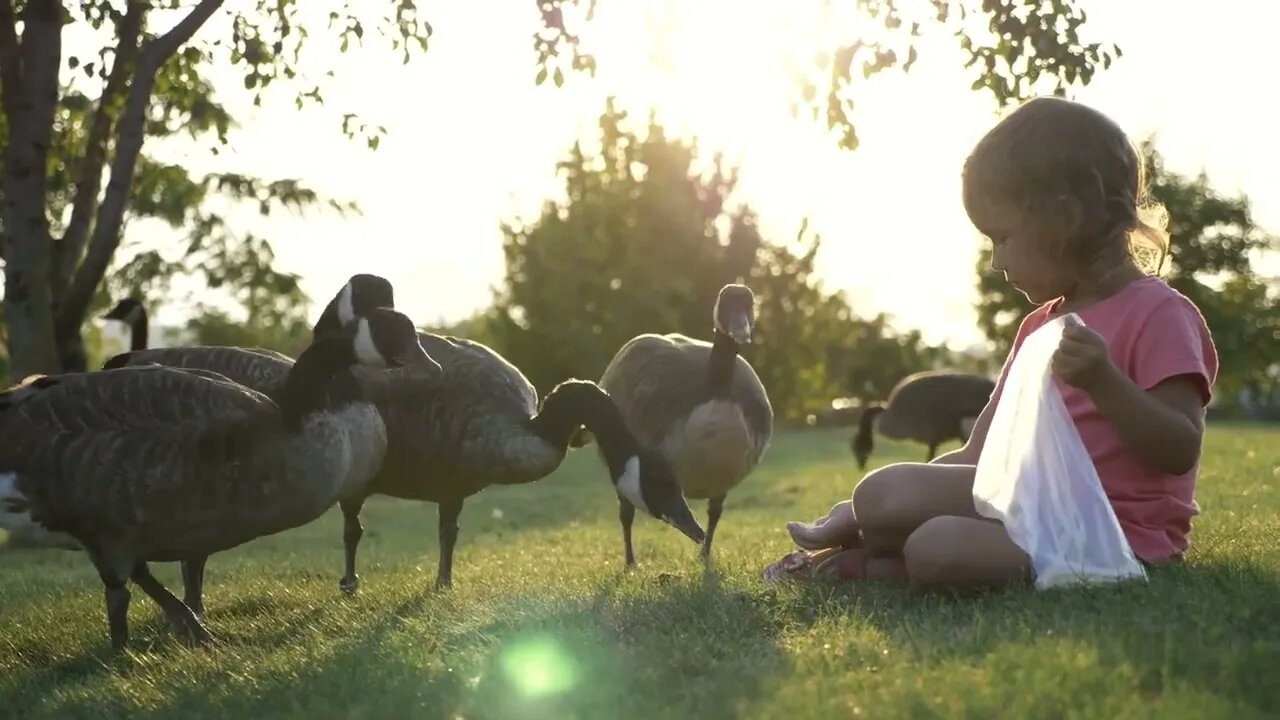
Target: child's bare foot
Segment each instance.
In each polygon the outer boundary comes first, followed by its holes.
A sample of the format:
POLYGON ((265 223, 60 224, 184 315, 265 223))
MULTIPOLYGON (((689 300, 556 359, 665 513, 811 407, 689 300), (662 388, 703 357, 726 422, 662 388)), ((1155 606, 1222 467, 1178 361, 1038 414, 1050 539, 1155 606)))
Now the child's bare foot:
POLYGON ((797 546, 810 550, 817 550, 827 548, 853 546, 861 544, 851 500, 835 504, 826 516, 812 523, 790 522, 786 524, 787 529, 797 546))

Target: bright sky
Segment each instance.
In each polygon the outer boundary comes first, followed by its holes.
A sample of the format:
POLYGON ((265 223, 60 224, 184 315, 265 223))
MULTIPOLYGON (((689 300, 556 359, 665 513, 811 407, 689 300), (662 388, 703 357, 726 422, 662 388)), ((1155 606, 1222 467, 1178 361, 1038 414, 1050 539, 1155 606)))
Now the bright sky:
MULTIPOLYGON (((229 151, 212 160, 204 147, 166 148, 165 155, 191 164, 301 179, 326 193, 359 201, 365 215, 347 220, 326 215, 245 223, 272 238, 282 267, 300 274, 316 303, 312 316, 353 271, 382 273, 396 285, 398 305, 421 323, 457 319, 486 304, 503 273, 499 221, 536 212, 545 198, 559 193, 554 164, 580 131, 590 132, 610 92, 642 122, 652 105, 668 129, 698 136, 706 150, 722 149, 741 167, 741 198, 761 214, 767 238, 790 241, 806 215, 825 241, 820 270, 828 288, 846 290, 858 313, 889 312, 901 328, 918 327, 932 340, 962 346, 981 339, 973 321, 974 265, 979 243, 959 204, 959 168, 971 145, 995 121, 994 101, 971 90, 956 43, 944 34, 925 47, 911 74, 889 73, 864 86, 856 114, 863 144, 856 153, 840 152, 815 124, 790 116, 787 103, 793 94, 784 59, 817 50, 823 33, 814 13, 825 2, 792 3, 813 8, 809 15, 774 2, 735 0, 624 2, 603 0, 587 39, 600 64, 599 78, 572 77, 564 89, 534 88, 531 32, 538 24, 534 3, 524 0, 421 3, 436 32, 429 52, 407 65, 372 42, 348 55, 337 77, 326 82, 327 108, 297 112, 287 91, 260 112, 245 110, 229 151), (390 131, 380 150, 372 153, 336 132, 341 113, 353 108, 390 131)), ((1154 131, 1172 169, 1192 174, 1204 167, 1217 189, 1250 195, 1259 222, 1280 231, 1280 109, 1257 79, 1280 64, 1274 30, 1280 23, 1280 4, 1246 0, 1084 0, 1090 36, 1122 45, 1124 57, 1074 96, 1113 116, 1136 137, 1154 131)), ((138 225, 132 237, 150 242, 172 239, 169 231, 138 225)), ((180 305, 160 313, 163 322, 181 321, 180 305)), ((218 86, 237 88, 235 76, 218 86)))

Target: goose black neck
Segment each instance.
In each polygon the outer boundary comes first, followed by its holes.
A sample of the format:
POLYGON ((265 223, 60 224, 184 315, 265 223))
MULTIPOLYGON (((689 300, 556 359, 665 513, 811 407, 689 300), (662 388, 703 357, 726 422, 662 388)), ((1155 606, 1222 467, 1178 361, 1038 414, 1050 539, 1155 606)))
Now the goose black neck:
POLYGON ((130 349, 133 351, 147 349, 149 338, 149 325, 147 313, 144 309, 139 308, 132 322, 130 329, 130 349))
POLYGON ((335 296, 328 304, 322 312, 316 323, 313 327, 313 337, 318 337, 342 330, 342 325, 338 308, 340 300, 340 296, 335 296))
POLYGON ((708 374, 709 387, 713 397, 721 398, 730 397, 732 388, 734 372, 740 345, 727 334, 716 330, 709 359, 708 374))
POLYGON ((599 444, 613 478, 620 476, 628 459, 639 454, 639 445, 634 436, 627 428, 620 412, 610 396, 595 383, 581 380, 568 380, 555 387, 544 399, 540 412, 531 421, 535 433, 549 444, 559 449, 567 449, 571 438, 580 426, 585 426, 599 444))
POLYGON ((287 429, 298 430, 308 415, 357 399, 358 389, 355 379, 349 370, 356 360, 349 338, 329 336, 315 341, 301 354, 291 368, 283 386, 275 399, 279 406, 287 429))

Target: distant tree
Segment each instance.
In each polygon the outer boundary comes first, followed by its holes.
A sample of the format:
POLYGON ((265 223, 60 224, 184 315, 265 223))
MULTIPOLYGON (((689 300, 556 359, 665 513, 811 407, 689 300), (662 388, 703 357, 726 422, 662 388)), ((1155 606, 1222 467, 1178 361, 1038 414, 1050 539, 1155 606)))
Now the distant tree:
POLYGON ((745 352, 765 383, 780 418, 799 419, 826 406, 856 380, 877 392, 907 373, 939 361, 944 351, 926 349, 915 334, 898 339, 881 320, 873 331, 856 332, 860 322, 840 295, 823 290, 814 273, 821 240, 802 227, 791 247, 764 240, 750 208, 732 205, 734 174, 716 159, 701 164, 691 143, 671 138, 651 119, 643 138, 623 126, 627 115, 609 104, 600 119, 600 150, 591 153, 576 143, 560 166, 565 199, 547 203, 535 222, 504 224, 507 271, 485 329, 469 325, 523 370, 543 392, 567 377, 597 378, 619 347, 636 334, 679 332, 702 339, 711 338, 711 311, 718 290, 727 282, 746 282, 757 295, 757 342, 745 352), (872 346, 895 348, 892 352, 867 353, 872 346))
MULTIPOLYGON (((1152 172, 1151 195, 1168 210, 1171 249, 1166 277, 1170 285, 1193 300, 1204 315, 1220 355, 1218 394, 1225 407, 1234 406, 1241 394, 1280 402, 1280 281, 1258 275, 1252 264, 1261 252, 1280 250, 1280 239, 1256 226, 1247 196, 1227 197, 1213 190, 1204 172, 1192 179, 1169 171, 1151 140, 1141 145, 1152 172)), ((1032 308, 1023 295, 1011 288, 1001 275, 990 269, 990 249, 984 244, 978 262, 980 301, 978 307, 980 324, 1000 356, 1008 355, 1020 318, 1032 308)))
MULTIPOLYGON (((1075 0, 859 0, 849 9, 870 21, 843 25, 850 36, 836 40, 834 46, 816 47, 810 63, 796 69, 800 78, 792 112, 809 115, 835 133, 841 147, 855 149, 859 142, 853 117, 856 83, 894 67, 908 73, 918 59, 919 41, 927 34, 940 30, 953 36, 966 58, 965 67, 971 70, 973 90, 987 90, 1001 106, 1047 91, 1060 94, 1073 84, 1087 85, 1100 67, 1106 69, 1123 54, 1117 46, 1083 41, 1079 33, 1088 18, 1075 0)), ((536 83, 550 81, 560 86, 570 71, 594 72, 597 60, 583 47, 599 0, 540 0, 543 26, 535 36, 538 61, 536 83)))
MULTIPOLYGON (((158 290, 173 273, 190 272, 216 286, 220 275, 233 284, 240 277, 266 278, 276 288, 285 283, 266 264, 247 274, 229 269, 244 262, 246 246, 261 251, 267 241, 238 234, 223 219, 227 209, 245 201, 266 214, 281 208, 301 209, 324 201, 294 180, 268 181, 237 174, 193 175, 185 166, 160 162, 141 152, 146 138, 183 137, 207 143, 216 154, 234 123, 206 77, 215 64, 236 66, 255 104, 279 81, 303 82, 303 50, 308 38, 326 33, 340 40, 342 49, 361 42, 369 26, 409 58, 413 50, 425 49, 429 28, 417 19, 412 0, 383 4, 369 21, 350 0, 334 6, 327 29, 305 26, 299 0, 255 0, 222 13, 223 0, 0 0, 0 245, 5 274, 6 341, 15 376, 86 366, 81 329, 84 321, 112 295, 158 290), (130 219, 157 218, 174 228, 177 241, 171 252, 143 252, 123 267, 117 254, 130 219), (199 39, 196 33, 217 16, 220 33, 199 39)), ((341 130, 376 147, 382 131, 348 114, 341 130)), ((297 97, 298 108, 324 101, 320 88, 304 83, 297 97)), ((305 312, 305 298, 297 294, 287 299, 296 311, 305 312)), ((308 62, 306 69, 319 76, 327 69, 308 62)))

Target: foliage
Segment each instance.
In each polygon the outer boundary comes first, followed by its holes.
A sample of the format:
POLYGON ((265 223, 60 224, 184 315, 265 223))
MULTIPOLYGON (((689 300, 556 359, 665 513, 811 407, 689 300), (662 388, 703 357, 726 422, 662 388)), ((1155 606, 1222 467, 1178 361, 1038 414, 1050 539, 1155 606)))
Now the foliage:
MULTIPOLYGON (((1247 197, 1227 197, 1212 189, 1204 172, 1192 179, 1167 170, 1152 140, 1141 145, 1151 171, 1151 196, 1169 212, 1170 262, 1166 278, 1171 286, 1191 299, 1204 315, 1219 353, 1220 369, 1216 395, 1225 409, 1238 405, 1242 393, 1254 403, 1280 407, 1280 282, 1257 275, 1252 265, 1259 253, 1280 250, 1277 237, 1255 226, 1247 197)), ((1007 353, 1022 317, 1032 306, 990 268, 990 249, 984 245, 979 260, 979 323, 1002 357, 1007 353)))
MULTIPOLYGON (((289 293, 278 302, 298 319, 308 305, 293 276, 272 269, 268 241, 235 231, 224 219, 236 207, 256 208, 261 214, 314 207, 351 211, 351 205, 323 198, 294 180, 264 180, 231 173, 200 176, 181 165, 163 162, 141 152, 145 139, 179 138, 207 144, 215 154, 236 123, 207 78, 212 67, 232 65, 243 73, 243 87, 256 106, 270 89, 296 93, 298 109, 324 101, 322 90, 309 78, 333 72, 305 56, 311 38, 327 33, 344 51, 376 33, 407 59, 425 48, 431 27, 418 20, 413 0, 404 0, 370 11, 349 0, 330 10, 327 28, 306 15, 298 0, 258 0, 223 10, 223 0, 132 0, 124 3, 93 0, 64 4, 56 0, 0 1, 0 137, 4 142, 0 255, 5 261, 7 343, 18 373, 85 367, 81 327, 89 315, 126 293, 157 301, 174 275, 193 275, 212 288, 225 287, 243 296, 248 281, 289 293), (142 220, 158 220, 174 230, 174 241, 159 249, 120 253, 128 224, 142 220)), ((376 149, 383 129, 347 112, 340 131, 376 149)))
MULTIPOLYGON (((1071 84, 1087 85, 1098 70, 1107 68, 1123 54, 1116 45, 1085 41, 1080 35, 1088 17, 1074 0, 859 0, 844 8, 825 7, 833 15, 829 27, 837 28, 829 45, 819 46, 810 60, 795 68, 798 81, 792 112, 807 114, 837 135, 840 147, 855 149, 859 143, 853 115, 857 82, 894 68, 908 73, 918 59, 918 49, 929 30, 950 33, 965 55, 974 90, 987 90, 1000 106, 1048 92, 1062 95, 1071 84)), ((544 28, 534 37, 539 59, 536 80, 540 85, 550 79, 559 87, 571 71, 595 72, 596 59, 589 51, 589 26, 599 0, 540 0, 544 28)))
MULTIPOLYGON (((759 720, 781 718, 1273 718, 1280 712, 1280 624, 1275 605, 1280 558, 1280 486, 1273 473, 1278 430, 1211 423, 1206 436, 1200 515, 1184 566, 1154 571, 1148 583, 1046 593, 1023 589, 956 597, 920 594, 878 583, 766 585, 760 570, 792 549, 784 521, 813 518, 848 495, 858 475, 850 460, 846 430, 780 431, 762 466, 730 496, 716 536, 716 562, 704 570, 695 545, 655 519, 637 516, 634 533, 639 566, 623 573, 616 499, 593 447, 572 453, 553 476, 534 484, 491 489, 467 500, 451 592, 431 592, 437 549, 436 515, 431 505, 375 496, 365 505, 359 598, 342 598, 335 581, 342 573, 341 514, 335 506, 325 518, 212 557, 206 580, 207 625, 226 642, 212 652, 192 652, 182 646, 141 591, 130 604, 134 650, 117 658, 109 656, 102 585, 81 552, 0 551, 0 704, 31 720, 144 716, 160 720, 206 717, 249 718, 687 718, 759 720)), ((919 460, 920 446, 884 440, 873 464, 919 460)), ((180 596, 177 564, 155 563, 152 572, 180 596)))
POLYGON ((504 224, 507 272, 486 329, 497 349, 524 371, 543 392, 567 377, 597 378, 620 346, 636 334, 677 332, 709 340, 715 297, 724 283, 745 281, 757 295, 757 342, 744 352, 759 372, 780 417, 798 419, 827 405, 832 397, 848 391, 883 394, 903 375, 943 360, 943 351, 924 348, 917 335, 898 338, 883 317, 869 323, 857 321, 843 297, 823 290, 814 273, 821 240, 802 227, 792 247, 764 241, 750 208, 731 205, 736 175, 716 157, 704 162, 689 142, 669 137, 651 117, 643 137, 624 127, 627 115, 609 103, 599 122, 599 151, 590 153, 577 142, 560 165, 565 197, 547 203, 535 222, 504 224))

